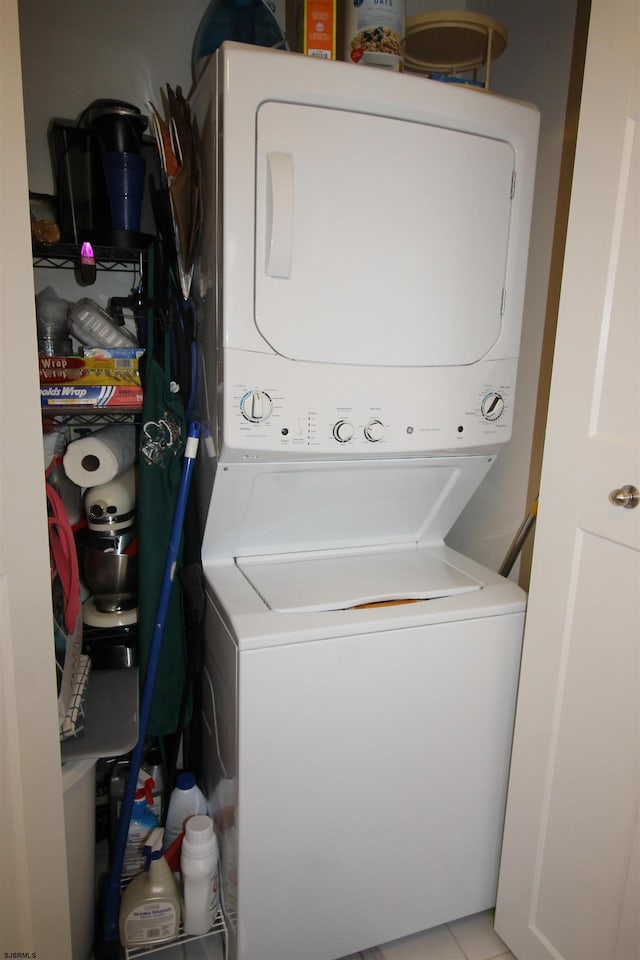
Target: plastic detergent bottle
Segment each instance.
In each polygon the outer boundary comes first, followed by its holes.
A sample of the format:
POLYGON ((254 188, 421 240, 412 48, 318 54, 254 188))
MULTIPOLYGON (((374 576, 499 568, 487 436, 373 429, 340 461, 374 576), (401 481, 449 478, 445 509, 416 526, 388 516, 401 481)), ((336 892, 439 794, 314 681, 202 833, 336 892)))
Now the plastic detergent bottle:
POLYGON ((162 852, 162 828, 154 828, 144 847, 144 870, 134 878, 123 893, 120 907, 119 926, 121 944, 126 947, 146 946, 165 943, 178 937, 181 912, 180 896, 177 882, 162 852))
POLYGON ((181 849, 180 869, 182 874, 184 904, 183 917, 184 933, 190 935, 201 935, 207 933, 213 925, 218 911, 219 899, 218 872, 218 846, 212 818, 206 815, 196 815, 187 819, 181 849))
POLYGON ((168 806, 164 837, 164 849, 167 850, 183 831, 185 820, 193 815, 208 814, 208 805, 205 797, 197 785, 194 773, 184 771, 177 775, 175 787, 171 794, 168 806))
POLYGON ((144 846, 151 831, 160 825, 150 805, 153 801, 152 793, 154 785, 153 779, 140 772, 138 778, 138 788, 135 793, 131 818, 127 838, 124 856, 122 872, 122 877, 132 877, 143 869, 145 860, 144 855, 144 846))

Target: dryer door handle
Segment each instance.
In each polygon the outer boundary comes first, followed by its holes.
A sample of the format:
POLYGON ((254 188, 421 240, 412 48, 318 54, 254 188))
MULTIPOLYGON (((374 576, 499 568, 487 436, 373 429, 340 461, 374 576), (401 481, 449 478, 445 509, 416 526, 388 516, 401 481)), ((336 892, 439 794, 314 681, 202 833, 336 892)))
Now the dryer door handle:
POLYGON ((293 155, 284 153, 268 153, 267 158, 267 195, 266 228, 266 274, 271 277, 286 279, 290 277, 293 239, 293 190, 294 184, 293 155))

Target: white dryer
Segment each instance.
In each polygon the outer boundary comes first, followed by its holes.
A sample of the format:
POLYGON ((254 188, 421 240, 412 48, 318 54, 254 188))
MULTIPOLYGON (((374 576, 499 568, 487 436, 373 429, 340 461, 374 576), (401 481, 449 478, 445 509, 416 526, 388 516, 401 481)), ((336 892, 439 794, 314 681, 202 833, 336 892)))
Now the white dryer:
POLYGON ((233 960, 328 960, 487 908, 494 903, 525 602, 520 588, 445 546, 445 537, 511 433, 538 126, 536 108, 452 85, 235 44, 224 44, 205 69, 193 101, 202 151, 206 229, 195 286, 202 301, 205 402, 203 563, 207 585, 204 771, 207 791, 221 824, 224 900, 231 930, 233 960))

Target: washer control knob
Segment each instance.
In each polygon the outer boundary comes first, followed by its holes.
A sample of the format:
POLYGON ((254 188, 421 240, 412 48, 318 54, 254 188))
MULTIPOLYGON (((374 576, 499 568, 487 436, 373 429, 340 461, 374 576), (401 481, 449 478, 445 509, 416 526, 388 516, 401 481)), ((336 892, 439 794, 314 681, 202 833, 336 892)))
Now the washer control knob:
POLYGON ((497 421, 503 414, 505 406, 505 401, 501 394, 491 390, 481 401, 481 412, 484 419, 490 422, 497 421))
POLYGON ((256 423, 264 421, 269 417, 272 411, 272 402, 270 396, 262 390, 255 390, 246 392, 240 402, 241 413, 249 422, 256 423))
POLYGON ((364 426, 364 434, 367 441, 374 442, 379 442, 384 436, 384 432, 385 432, 383 423, 377 419, 372 419, 364 426))
POLYGON ((354 428, 352 422, 345 420, 341 420, 336 422, 333 428, 333 434, 336 440, 342 443, 348 442, 354 436, 354 428))

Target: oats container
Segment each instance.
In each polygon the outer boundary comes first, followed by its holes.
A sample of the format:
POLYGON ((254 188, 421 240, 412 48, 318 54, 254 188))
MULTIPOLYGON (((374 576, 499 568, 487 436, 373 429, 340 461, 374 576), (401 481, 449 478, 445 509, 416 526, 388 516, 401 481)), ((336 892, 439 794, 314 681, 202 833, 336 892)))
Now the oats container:
POLYGON ((350 63, 376 66, 400 72, 403 67, 405 24, 405 0, 345 0, 343 59, 350 63))

